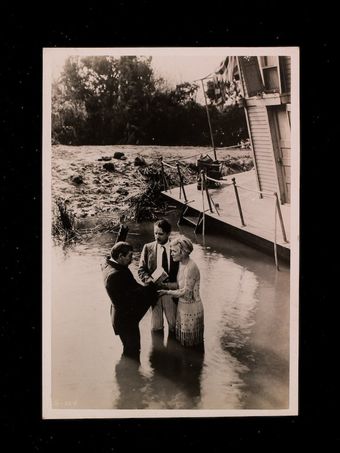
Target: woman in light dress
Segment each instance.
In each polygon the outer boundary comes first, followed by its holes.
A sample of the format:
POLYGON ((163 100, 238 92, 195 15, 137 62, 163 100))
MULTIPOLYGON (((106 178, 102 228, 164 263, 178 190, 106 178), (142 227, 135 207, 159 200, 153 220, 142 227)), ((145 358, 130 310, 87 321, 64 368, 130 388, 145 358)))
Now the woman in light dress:
POLYGON ((184 346, 198 346, 203 345, 204 323, 204 311, 202 302, 200 296, 200 273, 196 264, 190 257, 193 247, 192 241, 184 236, 180 236, 171 241, 170 246, 170 250, 174 261, 179 261, 179 270, 177 276, 177 288, 173 290, 174 284, 168 283, 168 289, 164 289, 157 291, 161 296, 166 294, 179 299, 178 302, 176 322, 176 339, 184 346))

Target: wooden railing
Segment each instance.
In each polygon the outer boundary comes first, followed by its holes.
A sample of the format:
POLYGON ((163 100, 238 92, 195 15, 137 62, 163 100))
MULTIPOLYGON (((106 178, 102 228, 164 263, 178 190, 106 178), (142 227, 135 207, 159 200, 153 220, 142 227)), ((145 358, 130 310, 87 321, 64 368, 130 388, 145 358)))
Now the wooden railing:
MULTIPOLYGON (((277 257, 276 216, 278 215, 282 234, 283 241, 287 243, 289 242, 287 238, 281 210, 277 192, 270 192, 257 190, 237 184, 235 178, 232 178, 232 183, 225 185, 233 185, 234 189, 235 197, 238 210, 242 227, 246 226, 241 203, 241 200, 238 189, 241 189, 257 193, 263 196, 271 197, 275 199, 275 220, 274 243, 274 252, 276 267, 279 269, 277 257)), ((202 204, 203 226, 203 234, 204 236, 205 224, 205 219, 204 194, 205 192, 210 213, 214 213, 214 209, 219 216, 220 214, 208 188, 208 181, 212 181, 218 184, 226 180, 217 180, 208 176, 206 170, 202 169, 199 174, 200 189, 202 193, 202 204)), ((162 177, 166 188, 167 184, 165 175, 164 166, 177 170, 179 178, 179 190, 180 188, 179 198, 181 199, 183 193, 185 205, 189 203, 186 195, 184 182, 179 163, 177 160, 176 167, 165 162, 161 158, 161 163, 162 177)), ((171 191, 170 185, 168 186, 171 191)))
MULTIPOLYGON (((242 188, 242 189, 256 193, 259 193, 268 197, 276 199, 275 200, 276 210, 278 214, 282 233, 283 241, 287 243, 288 243, 287 237, 284 224, 281 210, 280 205, 278 198, 277 192, 273 192, 261 191, 249 188, 244 186, 238 185, 237 186, 235 178, 232 178, 233 183, 235 188, 235 192, 237 195, 239 201, 239 198, 237 188, 242 188)), ((243 216, 242 214, 241 205, 239 205, 240 211, 241 222, 242 222, 243 216)))
POLYGON ((274 226, 274 255, 275 263, 277 270, 279 270, 279 266, 277 252, 277 243, 276 218, 278 214, 281 228, 283 242, 288 243, 287 237, 283 220, 282 214, 278 197, 277 192, 260 191, 236 184, 235 178, 232 178, 233 183, 235 191, 235 195, 237 199, 238 207, 241 220, 242 226, 245 226, 244 221, 240 200, 238 192, 238 188, 242 188, 242 189, 256 193, 260 193, 261 196, 266 196, 275 199, 275 203, 274 226))

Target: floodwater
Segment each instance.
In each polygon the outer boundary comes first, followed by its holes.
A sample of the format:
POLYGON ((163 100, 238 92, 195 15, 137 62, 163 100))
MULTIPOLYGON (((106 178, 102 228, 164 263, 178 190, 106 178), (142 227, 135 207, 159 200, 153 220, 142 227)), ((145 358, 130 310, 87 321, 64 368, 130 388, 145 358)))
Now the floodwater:
MULTIPOLYGON (((140 363, 121 357, 122 347, 118 336, 114 336, 109 313, 110 302, 104 287, 100 264, 114 242, 115 236, 110 234, 98 236, 85 245, 75 245, 66 249, 54 246, 52 256, 52 321, 51 325, 52 343, 52 408, 58 409, 288 409, 289 397, 289 269, 282 264, 279 273, 275 268, 273 258, 222 235, 216 236, 207 235, 203 246, 201 235, 195 236, 190 227, 175 227, 172 234, 184 233, 194 241, 194 250, 191 256, 199 266, 201 274, 201 295, 205 312, 205 352, 192 351, 167 338, 166 328, 164 337, 150 333, 151 316, 150 310, 140 323, 142 348, 140 363)), ((128 238, 135 250, 134 260, 130 267, 136 277, 139 256, 143 243, 153 240, 153 226, 149 223, 131 225, 128 238)))

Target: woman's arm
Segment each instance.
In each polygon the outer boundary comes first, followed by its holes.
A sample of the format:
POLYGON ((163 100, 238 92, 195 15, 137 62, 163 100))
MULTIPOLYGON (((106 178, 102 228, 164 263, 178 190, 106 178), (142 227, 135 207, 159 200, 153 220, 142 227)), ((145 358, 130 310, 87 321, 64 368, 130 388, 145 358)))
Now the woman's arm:
POLYGON ((158 284, 159 289, 164 290, 171 290, 178 289, 178 283, 176 282, 166 282, 159 285, 158 284))
POLYGON ((182 297, 186 299, 191 299, 193 294, 193 290, 198 276, 198 268, 194 265, 189 265, 186 271, 185 278, 184 286, 177 289, 171 289, 159 292, 160 295, 165 294, 170 295, 177 298, 182 297))

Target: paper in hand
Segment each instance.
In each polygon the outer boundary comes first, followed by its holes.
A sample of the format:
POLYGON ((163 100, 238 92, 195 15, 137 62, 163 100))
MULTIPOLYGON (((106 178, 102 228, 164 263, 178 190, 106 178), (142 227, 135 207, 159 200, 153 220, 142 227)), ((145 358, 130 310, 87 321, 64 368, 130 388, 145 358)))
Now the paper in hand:
POLYGON ((164 267, 158 267, 152 274, 151 276, 155 283, 161 283, 165 281, 168 277, 168 275, 163 268, 164 267))

